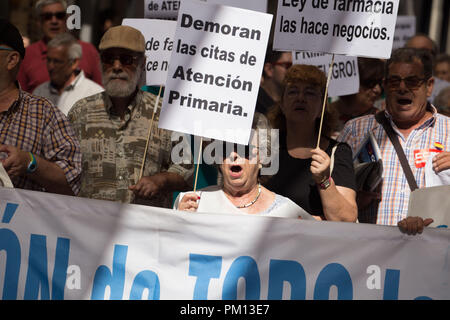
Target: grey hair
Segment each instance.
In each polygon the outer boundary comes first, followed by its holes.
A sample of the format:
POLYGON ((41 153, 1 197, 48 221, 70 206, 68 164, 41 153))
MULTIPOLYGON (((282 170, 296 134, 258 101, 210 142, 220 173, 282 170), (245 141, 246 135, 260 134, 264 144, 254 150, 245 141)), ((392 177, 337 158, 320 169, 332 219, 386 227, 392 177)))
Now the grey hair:
POLYGON ((64 9, 65 12, 67 8, 67 1, 63 0, 40 0, 36 3, 35 7, 35 11, 38 16, 41 14, 42 10, 42 8, 48 5, 55 4, 53 3, 58 3, 62 5, 64 9))
POLYGON ((67 47, 68 49, 68 55, 70 60, 72 60, 81 59, 82 55, 82 48, 76 38, 69 33, 63 33, 58 35, 48 43, 48 48, 55 48, 61 46, 67 47))

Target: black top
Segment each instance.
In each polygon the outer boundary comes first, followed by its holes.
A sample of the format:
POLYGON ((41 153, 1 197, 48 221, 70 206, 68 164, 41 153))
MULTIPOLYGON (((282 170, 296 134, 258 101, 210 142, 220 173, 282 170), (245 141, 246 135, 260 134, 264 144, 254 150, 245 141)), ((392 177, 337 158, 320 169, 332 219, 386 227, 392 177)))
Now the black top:
POLYGON ((275 103, 275 102, 269 95, 261 86, 259 89, 256 105, 255 111, 259 112, 265 115, 269 110, 275 103))
MULTIPOLYGON (((279 169, 278 173, 269 180, 265 185, 267 189, 290 199, 312 215, 318 216, 323 215, 323 210, 318 187, 313 180, 310 168, 312 159, 298 159, 290 156, 287 149, 285 137, 280 137, 280 148, 279 169)), ((339 143, 335 152, 334 159, 334 168, 331 175, 336 185, 345 187, 356 190, 355 177, 352 158, 352 152, 350 146, 345 143, 339 143)), ((332 148, 339 142, 329 138, 330 143, 328 147, 325 151, 331 158, 332 148)))

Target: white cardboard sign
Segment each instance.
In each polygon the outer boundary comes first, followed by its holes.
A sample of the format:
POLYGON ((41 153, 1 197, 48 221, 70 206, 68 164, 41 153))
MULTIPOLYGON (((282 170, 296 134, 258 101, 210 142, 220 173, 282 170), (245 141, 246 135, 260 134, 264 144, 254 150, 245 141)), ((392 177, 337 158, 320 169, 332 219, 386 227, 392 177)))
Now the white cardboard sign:
POLYGON ((246 1, 240 0, 205 0, 210 4, 219 4, 234 7, 251 10, 267 13, 267 7, 268 1, 266 0, 244 0, 246 1))
POLYGON ((361 0, 357 1, 347 0, 278 0, 277 20, 276 20, 274 40, 274 49, 282 51, 306 51, 332 53, 353 56, 362 56, 386 59, 390 57, 399 1, 395 0, 389 1, 383 0, 361 0))
POLYGON ((409 39, 415 35, 416 31, 416 16, 398 16, 397 19, 394 37, 393 50, 399 48, 403 47, 409 39))
POLYGON ((259 87, 272 18, 269 14, 218 5, 212 5, 196 1, 184 0, 181 4, 164 97, 159 123, 160 128, 226 141, 247 145, 249 141, 251 128, 259 87))
MULTIPOLYGON (((350 57, 339 55, 335 55, 334 65, 328 91, 329 97, 335 97, 357 93, 359 90, 359 73, 357 57, 350 57)), ((328 54, 300 51, 302 52, 293 52, 293 64, 303 64, 316 66, 320 69, 327 75, 332 59, 332 55, 328 54)))
POLYGON ((178 15, 178 11, 180 6, 180 0, 145 0, 144 15, 145 18, 156 19, 165 19, 176 20, 178 15))
POLYGON ((138 29, 144 35, 146 42, 146 63, 145 67, 146 75, 146 85, 165 85, 173 43, 176 26, 176 22, 167 20, 135 19, 124 19, 122 24, 138 29))

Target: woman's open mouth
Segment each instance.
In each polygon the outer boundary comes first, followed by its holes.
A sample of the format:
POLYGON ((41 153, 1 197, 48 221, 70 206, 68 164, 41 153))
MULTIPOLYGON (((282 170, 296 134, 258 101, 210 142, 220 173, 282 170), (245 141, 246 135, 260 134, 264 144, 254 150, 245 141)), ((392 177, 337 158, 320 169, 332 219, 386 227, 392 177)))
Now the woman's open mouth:
POLYGON ((230 168, 230 174, 231 176, 237 178, 235 177, 240 177, 242 175, 243 171, 242 167, 239 165, 232 165, 230 168))

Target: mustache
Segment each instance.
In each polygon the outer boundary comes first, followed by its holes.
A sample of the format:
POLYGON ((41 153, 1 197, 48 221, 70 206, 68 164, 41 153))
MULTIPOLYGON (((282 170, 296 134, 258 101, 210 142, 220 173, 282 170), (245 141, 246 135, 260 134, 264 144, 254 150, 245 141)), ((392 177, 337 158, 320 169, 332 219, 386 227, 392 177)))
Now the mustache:
POLYGON ((123 80, 130 80, 128 75, 125 73, 117 73, 113 74, 105 75, 105 78, 106 82, 110 82, 109 81, 118 79, 123 80))

